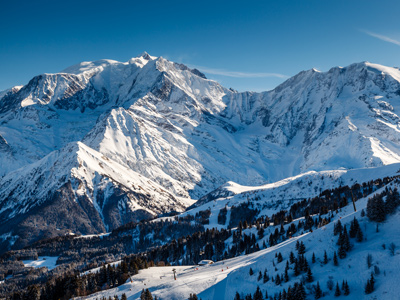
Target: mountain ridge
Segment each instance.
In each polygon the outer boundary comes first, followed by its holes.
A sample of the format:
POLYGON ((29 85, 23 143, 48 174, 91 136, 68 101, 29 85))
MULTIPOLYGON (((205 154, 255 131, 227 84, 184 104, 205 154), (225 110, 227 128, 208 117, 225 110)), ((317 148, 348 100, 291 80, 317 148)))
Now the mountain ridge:
MULTIPOLYGON (((226 89, 197 70, 145 53, 124 63, 108 60, 81 63, 56 74, 38 75, 25 86, 5 93, 0 100, 0 160, 2 164, 0 186, 15 186, 22 182, 23 169, 57 153, 63 153, 63 161, 70 162, 60 174, 70 177, 77 163, 67 154, 71 142, 89 153, 96 153, 96 171, 99 162, 130 170, 129 174, 139 180, 135 174, 139 174, 158 188, 141 204, 149 217, 170 211, 182 211, 194 201, 181 199, 199 199, 229 181, 252 186, 274 182, 313 170, 318 171, 343 168, 348 169, 381 166, 400 162, 399 112, 400 108, 400 70, 366 62, 353 64, 345 68, 335 67, 326 72, 311 70, 300 72, 271 91, 241 93, 226 89), (166 202, 158 199, 170 199, 173 204, 162 207, 166 202)), ((40 195, 39 186, 31 186, 29 192, 22 190, 18 197, 6 187, 0 190, 0 208, 12 203, 28 214, 34 200, 30 195, 40 195)), ((112 197, 117 221, 103 221, 94 201, 90 210, 97 211, 97 228, 113 228, 125 220, 116 200, 112 197)), ((101 187, 96 185, 82 192, 82 196, 91 199, 94 193, 102 191, 101 187)), ((52 194, 68 182, 61 180, 53 189, 49 183, 42 190, 52 194)), ((10 222, 15 216, 12 211, 1 210, 3 222, 10 222)), ((80 185, 72 185, 66 188, 73 202, 80 185)), ((43 166, 43 175, 52 168, 43 166)), ((89 174, 94 166, 87 166, 89 174)), ((28 178, 36 178, 34 172, 28 178)), ((85 229, 81 233, 93 233, 85 229)))

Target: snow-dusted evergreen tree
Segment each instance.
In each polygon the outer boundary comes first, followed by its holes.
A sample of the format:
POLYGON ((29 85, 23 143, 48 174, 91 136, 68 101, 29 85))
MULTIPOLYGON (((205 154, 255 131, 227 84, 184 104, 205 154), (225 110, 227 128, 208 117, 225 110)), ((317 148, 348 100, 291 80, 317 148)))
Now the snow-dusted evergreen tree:
POLYGON ((340 290, 338 282, 337 282, 334 296, 337 297, 341 295, 341 290, 340 290))
POLYGON ((234 298, 234 300, 241 300, 241 299, 240 295, 237 291, 234 298))
POLYGON ((347 281, 345 281, 345 284, 343 290, 344 292, 342 293, 346 296, 350 294, 350 289, 347 281))
POLYGON ((366 284, 365 287, 365 294, 369 294, 373 292, 375 288, 375 286, 374 288, 375 280, 372 272, 371 275, 370 279, 368 279, 366 284))
POLYGON ((320 287, 319 282, 317 282, 317 285, 315 287, 315 291, 314 295, 315 299, 318 299, 322 297, 322 291, 320 287))
POLYGON ((188 300, 198 300, 197 294, 193 293, 194 294, 190 294, 188 300))
POLYGON ((311 268, 308 268, 307 274, 306 277, 307 282, 311 283, 311 281, 312 283, 314 279, 312 273, 311 268))
POLYGON ((257 289, 253 296, 253 300, 263 300, 264 298, 259 286, 257 286, 257 289))
POLYGON ((351 238, 355 238, 359 229, 360 229, 360 226, 357 219, 356 218, 355 216, 354 218, 351 222, 349 233, 349 235, 351 238))
POLYGON ((299 244, 298 250, 298 254, 301 255, 305 253, 306 249, 305 245, 302 240, 299 244))
POLYGON ((357 232, 356 237, 356 241, 358 242, 362 242, 364 238, 363 233, 360 227, 359 230, 357 232))
POLYGON ((387 213, 390 214, 394 212, 396 208, 400 205, 400 197, 396 187, 396 189, 393 192, 391 189, 386 191, 387 193, 387 197, 385 203, 385 208, 387 213))
POLYGON ((338 220, 334 225, 334 230, 333 232, 335 236, 341 233, 343 228, 340 220, 338 220))
POLYGON ((267 270, 265 270, 263 276, 263 283, 265 283, 269 281, 269 275, 267 274, 267 270))
POLYGON ((295 256, 293 252, 294 251, 291 251, 289 257, 290 264, 293 264, 295 261, 295 256))
POLYGON ((333 258, 333 262, 335 266, 338 266, 338 260, 336 251, 335 250, 333 258))
POLYGON ((143 288, 140 298, 140 300, 153 300, 153 297, 151 293, 148 289, 144 290, 143 288))
POLYGON ((372 221, 378 222, 382 222, 385 220, 386 216, 386 211, 385 204, 381 195, 374 195, 373 197, 368 199, 367 206, 367 214, 368 218, 372 221))
POLYGON ((361 215, 360 213, 361 217, 365 217, 365 211, 363 208, 361 211, 361 215))
POLYGON ((324 256, 323 263, 326 264, 328 263, 328 258, 326 250, 324 252, 324 256))

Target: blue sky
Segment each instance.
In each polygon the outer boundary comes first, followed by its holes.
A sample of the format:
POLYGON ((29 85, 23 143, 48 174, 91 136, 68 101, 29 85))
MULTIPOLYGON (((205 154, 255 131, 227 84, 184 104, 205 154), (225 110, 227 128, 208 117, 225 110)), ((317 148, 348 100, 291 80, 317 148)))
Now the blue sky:
POLYGON ((145 51, 155 56, 159 56, 203 70, 207 76, 239 91, 250 90, 259 91, 272 89, 286 78, 306 69, 315 68, 325 72, 335 65, 345 66, 354 62, 369 61, 390 66, 400 66, 400 0, 373 0, 338 0, 220 1, 216 0, 190 1, 127 1, 121 0, 99 1, 10 1, 0 0, 0 91, 15 85, 25 84, 36 74, 57 72, 81 61, 96 60, 106 58, 125 61, 145 51))

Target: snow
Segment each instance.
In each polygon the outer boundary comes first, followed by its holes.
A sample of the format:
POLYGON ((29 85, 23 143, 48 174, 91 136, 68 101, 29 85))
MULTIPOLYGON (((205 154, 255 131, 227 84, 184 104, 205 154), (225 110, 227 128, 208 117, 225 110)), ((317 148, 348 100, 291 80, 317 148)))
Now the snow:
POLYGON ((80 238, 88 239, 89 238, 98 237, 102 238, 107 236, 111 234, 109 231, 108 233, 95 234, 83 235, 82 235, 75 237, 79 239, 80 238))
MULTIPOLYGON (((172 210, 181 211, 205 195, 216 190, 226 195, 215 198, 215 209, 229 202, 233 204, 245 201, 254 194, 271 201, 260 201, 260 205, 272 205, 288 192, 294 198, 307 198, 316 194, 320 188, 340 185, 340 180, 320 180, 323 176, 335 178, 345 170, 371 168, 400 163, 399 70, 365 62, 323 72, 312 70, 301 72, 271 91, 260 93, 247 92, 239 93, 225 88, 216 82, 196 75, 190 69, 161 58, 144 53, 125 62, 106 60, 80 63, 56 74, 43 74, 35 77, 25 86, 17 89, 9 107, 0 100, 0 177, 0 200, 3 213, 8 208, 5 221, 21 213, 27 213, 43 201, 43 195, 56 190, 70 178, 74 184, 73 188, 77 196, 87 196, 101 216, 103 207, 95 201, 97 195, 104 192, 109 197, 118 186, 148 196, 145 201, 128 200, 117 205, 127 207, 130 211, 143 210, 155 215, 172 210), (43 178, 49 178, 37 186, 32 183, 43 178), (12 201, 8 197, 11 192, 15 195, 12 201), (307 187, 306 180, 313 182, 307 187), (24 180, 28 176, 32 182, 24 180)), ((263 212, 274 211, 275 207, 265 207, 263 212)), ((214 210, 212 217, 213 223, 217 217, 214 210)))
POLYGON ((325 295, 324 299, 336 299, 333 291, 328 290, 326 284, 329 279, 341 286, 342 280, 347 280, 350 287, 350 299, 365 299, 364 286, 374 267, 368 268, 366 264, 366 255, 371 254, 373 258, 373 266, 377 266, 380 270, 380 275, 376 275, 376 291, 369 296, 379 299, 397 299, 398 293, 398 270, 400 266, 400 251, 396 249, 395 256, 391 257, 387 248, 392 241, 396 246, 400 245, 400 215, 399 209, 394 215, 389 216, 388 220, 379 226, 377 233, 375 224, 360 216, 361 209, 365 209, 367 198, 356 202, 357 212, 353 211, 352 204, 344 208, 334 217, 334 222, 313 231, 287 240, 275 246, 253 253, 203 266, 186 266, 154 267, 140 271, 138 275, 132 276, 125 285, 91 295, 84 299, 93 299, 103 296, 109 296, 126 294, 130 300, 139 299, 142 289, 149 289, 153 295, 163 299, 186 299, 190 293, 196 293, 198 297, 204 300, 213 300, 233 299, 236 291, 244 295, 255 292, 258 285, 264 293, 267 289, 269 296, 279 292, 301 279, 302 275, 295 277, 292 270, 289 271, 290 281, 279 286, 270 281, 265 284, 257 280, 258 272, 267 268, 270 277, 283 273, 290 251, 296 253, 295 244, 297 240, 304 241, 306 248, 306 257, 312 268, 314 283, 306 283, 306 289, 309 293, 312 285, 318 281, 325 295), (336 243, 338 237, 333 235, 333 227, 336 220, 340 219, 343 225, 348 225, 355 215, 359 221, 366 240, 361 243, 351 240, 354 246, 345 259, 339 259, 339 267, 334 266, 332 262, 333 252, 338 250, 336 243), (284 260, 281 264, 276 262, 275 255, 278 251, 282 253, 284 260), (323 253, 326 249, 330 261, 326 265, 322 264, 323 253), (311 253, 315 253, 317 260, 315 264, 311 263, 311 253), (173 269, 177 269, 177 281, 173 277, 173 269), (254 271, 254 275, 250 277, 249 272, 250 266, 254 271), (274 271, 273 261, 274 261, 278 271, 274 271), (386 243, 386 251, 381 245, 386 243))
MULTIPOLYGON (((96 267, 98 268, 94 268, 86 271, 82 273, 81 272, 81 276, 86 275, 90 273, 96 273, 100 271, 101 267, 96 267)), ((108 264, 109 266, 113 266, 114 267, 119 265, 122 261, 120 260, 118 261, 116 261, 105 265, 107 268, 108 264)))
POLYGON ((197 207, 182 213, 181 216, 194 215, 201 211, 210 210, 211 214, 209 220, 209 224, 204 226, 207 228, 228 228, 230 220, 230 210, 233 206, 237 206, 250 200, 255 208, 259 209, 259 216, 269 215, 270 216, 280 210, 288 209, 295 202, 315 197, 319 195, 321 191, 329 189, 334 189, 341 186, 351 186, 357 183, 361 184, 372 180, 399 175, 400 164, 393 164, 375 168, 367 168, 348 170, 343 169, 317 172, 313 171, 302 174, 273 183, 259 186, 244 186, 231 182, 229 182, 211 193, 212 199, 207 202, 198 204, 197 207), (219 211, 224 208, 228 209, 226 223, 223 225, 217 223, 219 211))
MULTIPOLYGON (((316 196, 323 190, 396 175, 400 169, 400 95, 400 70, 366 62, 333 68, 327 72, 312 70, 301 72, 271 91, 260 93, 230 91, 214 81, 197 76, 189 69, 162 58, 144 53, 126 62, 107 60, 80 63, 56 74, 44 74, 34 77, 29 84, 0 93, 0 212, 5 222, 42 204, 46 197, 70 180, 75 196, 86 196, 103 219, 104 204, 96 200, 101 193, 110 198, 116 189, 121 188, 128 196, 117 203, 118 212, 142 210, 154 215, 171 211, 182 211, 199 199, 198 207, 186 212, 182 216, 211 208, 210 224, 205 227, 226 228, 230 218, 230 208, 250 200, 260 211, 260 215, 270 215, 278 210, 287 208, 295 201, 316 196), (219 210, 226 207, 228 211, 226 225, 216 224, 219 210), (7 103, 2 100, 6 94, 12 96, 7 103), (203 196, 208 194, 211 200, 207 202, 203 196)), ((186 297, 192 292, 200 293, 203 299, 232 299, 236 287, 241 287, 241 292, 254 291, 258 283, 247 276, 249 267, 272 269, 271 260, 278 249, 286 256, 297 238, 305 240, 308 248, 320 253, 324 249, 334 250, 336 246, 327 230, 331 230, 331 224, 310 234, 292 239, 272 248, 202 268, 177 266, 178 281, 171 279, 171 267, 145 269, 129 283, 113 291, 128 291, 132 299, 138 296, 145 284, 157 295, 170 299, 186 297)), ((363 219, 368 239, 343 262, 360 276, 348 279, 354 295, 362 295, 362 284, 370 273, 354 255, 365 256, 369 250, 389 275, 394 274, 398 264, 398 254, 392 259, 380 250, 382 239, 398 241, 398 213, 382 226, 380 236, 374 234, 374 228, 363 219)), ((329 276, 336 278, 347 275, 345 271, 330 267, 315 269, 315 277, 322 282, 329 276)), ((379 298, 397 295, 381 280, 379 298)), ((0 238, 13 243, 17 237, 10 232, 2 232, 0 238)), ((345 221, 353 216, 347 207, 339 215, 345 221)), ((47 259, 29 264, 48 263, 47 259)), ((356 205, 365 206, 365 198, 356 205)), ((269 291, 279 290, 268 284, 269 291)))
MULTIPOLYGON (((105 203, 98 204, 96 200, 96 191, 104 191, 105 198, 111 196, 115 187, 123 188, 128 195, 119 201, 121 214, 127 211, 143 210, 155 215, 167 212, 171 210, 182 211, 190 202, 179 200, 169 193, 161 186, 130 169, 113 161, 82 143, 70 143, 62 150, 53 152, 38 162, 8 174, 0 180, 0 197, 6 197, 12 190, 13 198, 20 201, 13 201, 12 199, 4 200, 4 205, 0 210, 2 212, 11 208, 10 218, 23 213, 27 210, 39 205, 45 200, 47 195, 69 181, 71 181, 77 195, 87 195, 102 218, 105 203), (27 191, 36 191, 32 194, 37 200, 33 203, 25 196, 27 191), (143 194, 149 201, 143 201, 135 195, 143 194), (151 199, 157 199, 157 202, 152 202, 151 199), (130 191, 133 196, 128 196, 130 191)), ((105 226, 109 225, 103 220, 105 226)))
POLYGON ((50 270, 54 269, 56 266, 57 261, 58 259, 58 255, 57 257, 43 256, 39 256, 37 260, 24 260, 22 261, 25 267, 29 267, 38 268, 45 267, 49 269, 50 270))
POLYGON ((376 70, 382 72, 383 74, 387 74, 389 75, 398 81, 400 81, 400 72, 398 68, 388 67, 377 64, 366 62, 366 66, 373 70, 376 70))

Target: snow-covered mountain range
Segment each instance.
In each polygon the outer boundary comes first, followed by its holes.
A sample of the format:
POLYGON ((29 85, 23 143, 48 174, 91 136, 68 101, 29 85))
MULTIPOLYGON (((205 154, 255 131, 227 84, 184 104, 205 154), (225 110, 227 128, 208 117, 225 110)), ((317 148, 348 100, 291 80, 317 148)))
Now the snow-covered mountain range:
POLYGON ((197 70, 145 53, 124 63, 108 60, 81 63, 56 74, 44 74, 34 77, 27 85, 0 92, 0 190, 0 234, 5 245, 21 246, 33 239, 55 235, 70 230, 86 234, 106 231, 125 223, 172 211, 182 211, 194 202, 229 181, 246 186, 263 185, 311 171, 316 171, 376 167, 400 162, 399 116, 400 108, 400 73, 398 69, 365 62, 332 69, 325 73, 315 70, 303 71, 271 91, 261 93, 247 92, 240 93, 223 87, 197 70))

